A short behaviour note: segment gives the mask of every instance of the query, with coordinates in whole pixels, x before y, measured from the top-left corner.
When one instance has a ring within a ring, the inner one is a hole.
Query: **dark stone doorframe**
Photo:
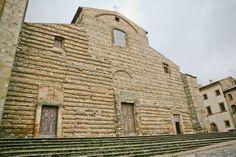
[[[174,129],[175,134],[184,134],[184,130],[182,116],[180,113],[181,112],[174,112],[172,115],[172,121]],[[180,116],[178,118],[180,119],[177,121],[175,120],[175,116]],[[179,129],[180,132],[178,132],[178,129]],[[178,126],[179,128],[177,128]]]

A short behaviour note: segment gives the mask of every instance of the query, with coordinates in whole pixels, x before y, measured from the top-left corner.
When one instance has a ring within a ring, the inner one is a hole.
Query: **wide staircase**
[[[56,157],[63,156],[75,156],[73,157],[82,156],[86,157],[109,156],[128,156],[132,157],[137,156],[139,157],[144,156],[152,156],[164,154],[168,154],[195,149],[201,147],[232,140],[236,140],[236,133],[233,132],[229,133],[200,134],[174,135],[147,136],[121,137],[113,137],[91,138],[64,138],[42,139],[0,139],[0,157],[13,157],[42,156]]]

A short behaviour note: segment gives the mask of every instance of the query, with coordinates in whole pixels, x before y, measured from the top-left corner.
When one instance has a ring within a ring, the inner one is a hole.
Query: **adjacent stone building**
[[[235,89],[236,85],[236,81],[233,77],[228,77],[219,81],[211,82],[207,85],[200,88],[200,91],[202,95],[202,97],[204,101],[204,105],[207,112],[209,121],[211,124],[212,130],[215,132],[226,132],[232,129],[235,129],[236,123],[234,116],[235,118],[235,110],[234,105],[235,107],[235,102],[232,97],[236,97],[236,91]]]
[[[19,35],[24,17],[25,10],[27,5],[27,0],[0,0],[0,124],[1,126],[1,121],[3,109],[5,101],[8,88],[9,81],[11,74],[13,64],[17,45]]]
[[[236,82],[235,80],[235,84],[231,87],[225,90],[224,93],[225,97],[229,107],[229,112],[231,113],[233,120],[235,128],[236,126]]]
[[[183,79],[178,66],[148,45],[147,32],[118,12],[88,8],[79,8],[71,24],[46,24],[24,23],[21,31],[14,62],[4,109],[1,128],[9,135],[16,137],[81,137],[147,135],[192,133],[207,131],[207,122],[202,113],[191,116],[193,105],[199,112],[202,104],[196,96],[186,94],[187,92],[195,94],[196,90],[187,77]],[[193,103],[196,100],[200,102]]]

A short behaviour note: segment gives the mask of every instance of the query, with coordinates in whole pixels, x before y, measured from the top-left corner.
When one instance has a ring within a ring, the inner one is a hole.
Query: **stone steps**
[[[17,149],[21,150],[28,149],[26,150],[34,149],[45,148],[43,149],[60,148],[64,148],[68,147],[70,148],[77,147],[82,148],[93,147],[101,147],[101,146],[105,147],[114,146],[114,142],[104,143],[85,144],[73,142],[71,143],[63,143],[53,144],[49,144],[41,143],[43,144],[38,143],[33,145],[31,144],[23,145],[25,144],[17,145],[7,145],[0,147],[0,151],[14,150],[18,150]],[[162,141],[144,141],[146,142],[140,141],[129,141],[124,142],[116,143],[116,147],[119,146],[124,146],[124,145],[128,146],[132,145],[133,147],[136,145],[155,145],[159,144],[159,145],[176,143],[176,142]],[[187,140],[177,141],[178,144],[179,143],[186,143],[194,141],[199,141],[199,139],[197,140],[192,140],[191,139]],[[232,139],[232,137],[230,138],[221,138],[213,139],[213,140],[223,140],[234,139],[234,136]],[[208,139],[203,139],[200,141],[203,141],[208,140]],[[209,141],[211,140],[210,138]]]
[[[137,137],[118,137],[120,138],[112,137],[104,137],[102,138],[50,138],[50,140],[46,139],[30,139],[32,140],[26,139],[1,139],[0,142],[0,146],[2,145],[11,144],[15,144],[19,143],[20,144],[24,143],[25,144],[29,143],[30,144],[34,143],[34,144],[38,143],[42,144],[43,143],[54,143],[52,144],[58,143],[62,143],[60,142],[67,143],[71,143],[79,142],[84,144],[87,143],[95,143],[99,141],[102,142],[118,141],[136,141]],[[228,133],[219,133],[215,134],[196,134],[178,135],[179,136],[174,135],[170,135],[150,136],[139,136],[139,141],[143,141],[148,140],[148,141],[153,140],[170,140],[168,139],[174,140],[197,139],[214,138],[227,137],[231,137],[232,135]]]
[[[161,154],[167,151],[175,150],[180,147],[181,147],[181,149],[190,147],[191,148],[208,145],[211,143],[213,143],[222,142],[218,140],[219,141],[204,142],[190,143],[174,144],[174,143],[166,145],[167,144],[162,144],[157,146],[155,145],[138,145],[130,147],[124,147],[126,146],[120,147],[103,147],[99,148],[83,149],[69,149],[65,148],[63,149],[59,149],[60,151],[64,151],[61,153],[57,151],[59,150],[55,150],[55,149],[50,152],[51,151],[43,150],[47,153],[42,153],[42,150],[38,155],[34,152],[38,152],[38,150],[31,151],[29,154],[33,154],[37,156],[40,155],[40,156],[53,155],[53,156],[58,155],[75,155],[79,156],[84,155],[92,156],[100,154],[100,156],[103,156],[107,154],[107,156],[114,152],[118,154],[124,155],[131,154],[139,153],[146,152],[144,153],[150,152],[154,153],[157,151],[161,152],[159,153]],[[13,155],[17,155],[15,154],[10,154]],[[95,149],[96,151],[96,152],[94,151]]]
[[[34,156],[54,156],[52,157],[61,156],[85,156],[89,157],[96,156],[148,156],[179,152],[193,149],[217,143],[236,139],[236,133],[217,133],[213,134],[203,134],[181,135],[140,136],[132,137],[115,137],[93,138],[69,138],[47,139],[0,139],[0,156],[17,156],[21,157]]]
[[[174,138],[197,137],[214,137],[230,136],[233,135],[229,132],[225,132],[223,133],[218,133],[210,134],[206,133],[192,134],[179,134],[178,136],[174,135],[158,135],[142,136],[138,136],[139,139],[156,138],[169,138],[167,137]],[[123,136],[118,138],[116,137],[91,137],[85,138],[87,137],[77,138],[50,138],[50,141],[67,141],[72,139],[75,140],[82,140],[86,141],[91,140],[91,141],[98,140],[102,140],[119,139],[119,140],[126,139],[135,139],[138,137],[136,136]],[[6,138],[7,139],[1,138],[0,143],[10,141],[29,141],[29,139],[27,138],[20,139]],[[31,141],[47,141],[47,138],[33,138],[35,139],[31,139]]]

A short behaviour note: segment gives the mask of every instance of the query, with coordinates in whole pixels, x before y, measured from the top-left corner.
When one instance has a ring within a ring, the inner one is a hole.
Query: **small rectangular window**
[[[114,29],[114,44],[117,46],[126,47],[126,33],[116,29]]]
[[[59,49],[63,48],[63,44],[64,38],[60,37],[55,37],[53,47],[56,48],[61,48]]]
[[[165,63],[163,63],[163,68],[165,73],[170,73],[169,65]]]
[[[208,116],[209,115],[213,114],[212,113],[210,106],[208,106],[207,109]]]
[[[204,101],[205,100],[209,99],[208,98],[207,94],[203,94]]]
[[[223,121],[225,122],[225,126],[228,127],[232,126],[230,125],[230,121],[228,120]]]
[[[221,112],[225,111],[226,110],[223,102],[221,103],[219,103],[220,108]]]
[[[233,113],[236,113],[236,105],[232,105],[231,108]]]
[[[115,17],[115,21],[118,22],[119,22],[120,18],[119,20],[119,17]]]
[[[231,101],[233,100],[233,96],[230,94],[228,94],[228,98],[230,102]]]
[[[217,96],[221,95],[220,90],[215,90],[216,96]]]

